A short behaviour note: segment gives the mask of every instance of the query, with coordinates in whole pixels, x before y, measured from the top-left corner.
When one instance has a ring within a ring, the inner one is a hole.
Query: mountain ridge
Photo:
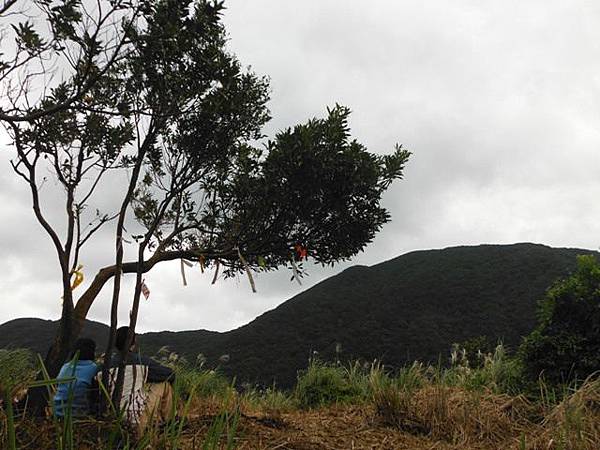
[[[502,340],[510,347],[516,347],[523,336],[529,333],[535,324],[536,304],[548,287],[559,277],[568,275],[575,267],[577,254],[599,254],[586,249],[554,248],[539,244],[519,243],[507,245],[488,244],[413,251],[371,266],[352,266],[302,292],[243,326],[226,332],[203,330],[148,332],[140,335],[139,342],[143,349],[150,354],[165,346],[193,361],[201,352],[210,366],[217,366],[221,355],[230,354],[230,362],[220,367],[225,373],[240,380],[268,385],[275,382],[284,387],[292,385],[298,370],[306,367],[308,358],[316,351],[324,359],[334,358],[371,360],[377,358],[393,368],[416,359],[429,362],[446,355],[452,343],[483,335],[494,341]],[[97,322],[92,322],[88,331],[88,323],[83,334],[92,333],[102,348],[107,331]],[[7,345],[6,333],[15,328],[11,323],[0,325],[0,348]],[[24,340],[14,339],[13,345],[34,347],[34,336]]]

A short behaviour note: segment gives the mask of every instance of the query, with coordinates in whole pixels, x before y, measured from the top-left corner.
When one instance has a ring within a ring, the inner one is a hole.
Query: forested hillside
[[[575,255],[594,252],[578,249],[562,249],[533,244],[485,245],[412,252],[371,267],[357,266],[348,269],[303,292],[244,326],[226,333],[199,331],[144,333],[139,342],[146,353],[153,353],[165,345],[193,362],[201,352],[212,367],[221,364],[222,371],[238,380],[288,386],[295,381],[298,370],[306,367],[309,356],[315,351],[324,359],[382,359],[387,365],[398,366],[414,360],[433,361],[447,357],[451,344],[484,335],[492,341],[502,340],[509,348],[518,346],[522,336],[530,332],[534,326],[536,305],[546,289],[559,277],[567,275],[576,265]],[[49,344],[54,326],[52,322],[35,319],[20,319],[0,326],[0,346],[26,346],[42,353]],[[89,322],[84,333],[104,344],[106,329],[101,324]],[[219,363],[218,357],[229,354],[229,363]]]

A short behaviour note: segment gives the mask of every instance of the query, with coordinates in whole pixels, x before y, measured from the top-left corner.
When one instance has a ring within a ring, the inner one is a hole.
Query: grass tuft
[[[308,369],[299,375],[296,387],[294,391],[294,396],[299,407],[303,409],[310,409],[334,404],[347,403],[354,401],[361,398],[362,390],[360,384],[357,384],[355,379],[349,378],[349,372],[338,364],[329,364],[313,358],[309,363]]]

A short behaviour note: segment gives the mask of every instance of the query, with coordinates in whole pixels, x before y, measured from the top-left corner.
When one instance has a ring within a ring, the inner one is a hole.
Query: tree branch
[[[78,300],[75,307],[75,318],[76,334],[80,331],[90,308],[103,287],[116,273],[116,265],[111,265],[100,269],[91,284]],[[155,265],[161,262],[170,261],[181,259],[196,260],[201,253],[207,260],[212,259],[227,260],[225,259],[238,260],[237,253],[232,250],[224,252],[211,250],[202,251],[193,250],[179,250],[156,253],[142,264],[142,273],[146,273],[152,269]],[[122,263],[122,273],[136,273],[138,265],[137,261]]]
[[[41,210],[38,188],[35,182],[35,172],[38,154],[32,163],[28,162],[22,143],[18,126],[11,122],[11,124],[15,137],[15,146],[19,156],[29,171],[28,184],[29,184],[31,193],[34,213],[38,221],[50,237],[55,247],[62,265],[66,263],[65,269],[68,270],[68,262],[64,261],[64,249],[56,232],[45,218]]]
[[[18,0],[5,0],[4,4],[0,7],[0,15],[1,15],[8,11],[17,1]]]

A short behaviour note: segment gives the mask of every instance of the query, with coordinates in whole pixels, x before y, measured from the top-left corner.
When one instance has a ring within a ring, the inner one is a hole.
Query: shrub
[[[600,369],[600,266],[593,255],[578,256],[578,268],[572,276],[558,282],[549,290],[539,306],[539,319],[538,326],[524,341],[520,349],[520,354],[527,374],[533,379],[542,376],[552,384],[567,383],[572,380],[583,380]]]
[[[496,346],[494,344],[486,335],[481,335],[466,340],[462,342],[453,345],[453,351],[456,349],[460,349],[468,361],[470,366],[474,368],[481,368],[484,364],[486,355],[494,352]]]
[[[348,373],[342,366],[327,364],[315,359],[309,361],[309,366],[306,371],[299,375],[294,394],[300,408],[312,408],[329,405],[335,403],[346,403],[361,398],[361,390],[359,386],[350,382],[348,378]]]
[[[194,395],[201,397],[223,398],[229,396],[233,390],[232,384],[225,375],[216,370],[208,370],[203,367],[205,360],[203,355],[199,354],[194,363],[189,363],[187,359],[171,351],[165,346],[158,350],[157,354],[155,355],[157,360],[173,369],[176,375],[176,382],[177,392],[183,399],[187,399],[193,391]]]
[[[503,344],[498,344],[492,352],[484,354],[478,351],[477,361],[473,367],[469,358],[467,350],[459,348],[455,343],[451,355],[452,364],[448,369],[439,366],[435,369],[431,367],[429,369],[432,373],[432,381],[436,384],[444,385],[450,387],[457,387],[471,391],[486,391],[496,394],[515,394],[521,392],[525,387],[525,383],[521,361],[516,357],[510,357]]]
[[[471,371],[464,384],[467,389],[472,389],[480,390],[485,389],[498,394],[502,393],[515,394],[521,391],[523,387],[522,367],[518,359],[509,357],[503,345],[499,344],[492,353],[484,355],[481,367]]]

